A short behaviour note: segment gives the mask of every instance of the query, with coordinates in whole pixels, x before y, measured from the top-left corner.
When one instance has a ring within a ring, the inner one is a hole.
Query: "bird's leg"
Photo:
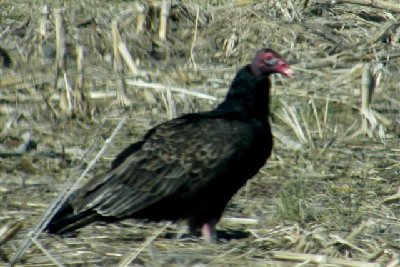
[[[207,223],[204,223],[202,226],[201,230],[202,236],[205,242],[210,243],[215,243],[217,240],[217,234],[215,229],[216,221],[217,220],[211,220]]]
[[[210,243],[216,242],[217,238],[217,234],[215,228],[217,221],[216,219],[212,219],[205,223],[201,223],[199,222],[204,220],[199,220],[194,217],[190,217],[188,223],[189,221],[189,225],[190,233],[193,235],[197,236],[201,234],[201,236],[205,242]],[[198,232],[200,232],[201,229],[201,233]]]

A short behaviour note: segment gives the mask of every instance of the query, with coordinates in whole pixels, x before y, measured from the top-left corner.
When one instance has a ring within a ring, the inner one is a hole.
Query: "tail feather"
[[[67,202],[58,212],[49,223],[46,227],[46,231],[50,233],[57,234],[64,234],[75,230],[85,226],[97,220],[101,220],[102,216],[95,212],[96,211],[89,210],[76,214],[75,214],[72,206]]]

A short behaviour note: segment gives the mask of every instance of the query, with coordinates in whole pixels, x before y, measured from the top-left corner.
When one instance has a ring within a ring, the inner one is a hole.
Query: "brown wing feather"
[[[90,209],[94,209],[103,216],[114,216],[120,218],[129,216],[151,205],[176,192],[185,183],[190,183],[188,190],[193,191],[197,190],[220,175],[229,162],[240,157],[237,153],[244,153],[244,149],[235,148],[250,146],[252,132],[248,124],[237,121],[215,118],[186,118],[182,117],[162,124],[151,130],[142,146],[136,151],[125,159],[118,167],[91,180],[88,184],[78,191],[76,197],[71,203],[77,213]]]

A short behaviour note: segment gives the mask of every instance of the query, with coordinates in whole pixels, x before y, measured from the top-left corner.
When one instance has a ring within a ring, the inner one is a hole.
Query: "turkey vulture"
[[[270,73],[280,73],[289,77],[294,77],[294,73],[284,59],[276,52],[267,48],[259,51],[252,62],[239,70],[231,85],[224,101],[213,110],[206,112],[188,114],[160,124],[148,131],[142,140],[129,146],[118,155],[112,163],[111,169],[94,177],[85,185],[72,194],[69,200],[58,212],[47,227],[48,232],[62,234],[84,226],[95,221],[114,221],[126,218],[139,218],[157,221],[187,219],[191,233],[201,233],[205,240],[213,242],[216,238],[215,225],[219,220],[225,207],[234,194],[264,165],[271,152],[272,146],[272,135],[268,120],[269,106]]]

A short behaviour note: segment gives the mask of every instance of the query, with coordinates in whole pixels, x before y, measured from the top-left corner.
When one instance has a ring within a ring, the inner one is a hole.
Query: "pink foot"
[[[208,223],[203,224],[201,230],[202,236],[205,242],[210,243],[216,242],[217,238],[215,227],[216,223],[214,220],[213,220]]]

